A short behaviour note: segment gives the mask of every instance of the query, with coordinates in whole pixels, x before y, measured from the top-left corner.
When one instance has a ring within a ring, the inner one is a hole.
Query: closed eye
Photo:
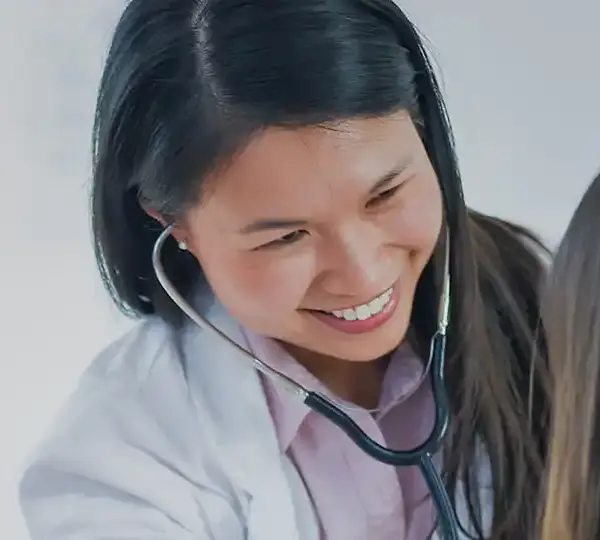
[[[402,184],[398,184],[400,185],[395,186],[380,193],[373,198],[367,203],[367,207],[372,207],[387,201],[393,197],[397,193],[400,188]]]
[[[296,243],[309,233],[304,230],[296,230],[268,243],[258,247],[255,249],[272,249],[282,247]]]

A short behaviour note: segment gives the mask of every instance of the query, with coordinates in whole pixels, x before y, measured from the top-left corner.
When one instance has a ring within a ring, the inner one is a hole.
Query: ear
[[[165,228],[168,224],[162,215],[149,207],[145,204],[140,201],[142,208],[149,216],[157,221]],[[171,234],[178,244],[185,242],[186,235],[182,229],[178,227],[174,227],[171,232]]]

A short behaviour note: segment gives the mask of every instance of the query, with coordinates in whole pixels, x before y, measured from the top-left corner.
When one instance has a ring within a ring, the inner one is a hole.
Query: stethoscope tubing
[[[152,262],[158,281],[172,301],[198,326],[224,340],[249,359],[257,370],[302,398],[304,403],[315,412],[325,417],[344,432],[358,447],[375,460],[396,467],[418,466],[427,484],[437,511],[441,540],[458,540],[459,525],[447,491],[433,461],[433,455],[440,450],[449,426],[450,408],[444,382],[444,372],[446,335],[449,313],[449,246],[446,240],[446,249],[444,283],[440,305],[438,327],[432,339],[430,349],[429,367],[435,406],[435,424],[427,440],[422,444],[410,450],[394,450],[381,445],[368,436],[338,405],[322,394],[308,389],[284,374],[276,370],[241,346],[228,336],[201,316],[176,289],[167,276],[161,261],[162,247],[174,229],[172,225],[164,229],[155,242],[152,255]]]

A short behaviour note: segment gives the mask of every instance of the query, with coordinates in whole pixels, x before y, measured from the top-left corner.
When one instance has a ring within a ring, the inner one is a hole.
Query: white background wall
[[[96,274],[90,244],[87,210],[89,167],[89,137],[96,86],[109,33],[123,1],[22,0],[0,4],[0,288],[1,310],[0,354],[0,538],[26,540],[15,497],[15,485],[23,459],[73,385],[79,373],[102,346],[128,326],[107,301]],[[475,0],[402,0],[433,45],[435,56],[442,70],[451,116],[454,121],[468,201],[475,207],[529,224],[552,241],[558,239],[587,183],[600,166],[600,4],[595,0],[573,0],[569,9],[565,2],[541,0],[506,0],[499,2]]]

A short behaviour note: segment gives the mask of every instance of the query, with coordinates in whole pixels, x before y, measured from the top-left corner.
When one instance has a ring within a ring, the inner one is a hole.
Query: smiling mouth
[[[396,285],[394,285],[369,302],[364,304],[333,311],[313,310],[308,310],[320,321],[330,327],[346,334],[360,334],[372,331],[382,326],[390,320],[395,312],[399,302]]]
[[[364,321],[376,316],[383,312],[391,301],[392,294],[394,289],[391,287],[375,298],[367,303],[339,310],[328,311],[318,310],[314,310],[321,313],[329,315],[341,320],[350,321]]]

